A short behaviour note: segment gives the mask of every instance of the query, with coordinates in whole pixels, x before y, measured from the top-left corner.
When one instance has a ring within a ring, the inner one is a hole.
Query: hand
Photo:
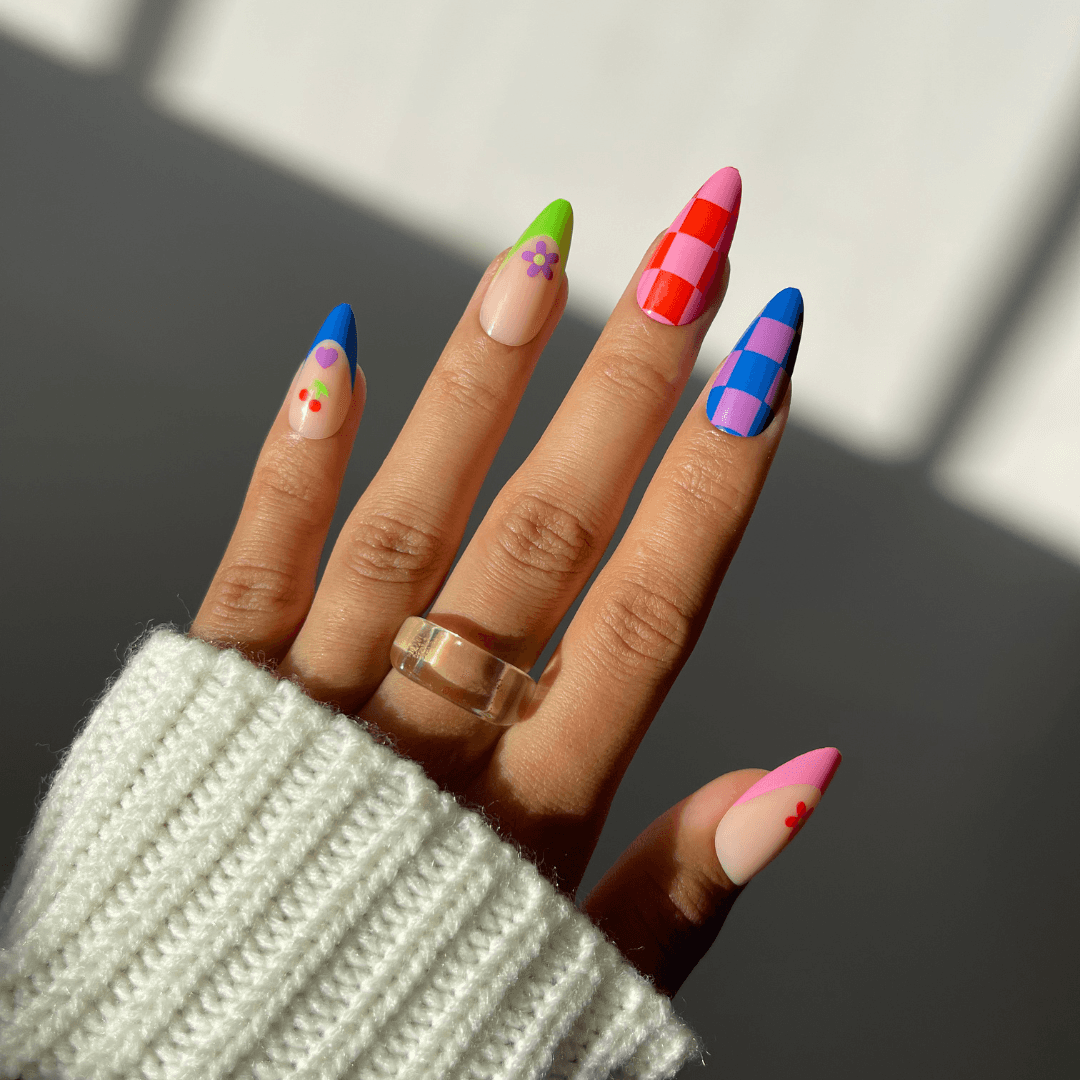
[[[390,644],[407,616],[424,615],[520,668],[530,669],[585,585],[613,536],[632,486],[680,396],[725,290],[741,185],[735,170],[722,170],[704,186],[674,243],[664,234],[645,255],[565,400],[530,456],[498,495],[448,579],[479,488],[568,297],[565,267],[572,224],[568,203],[552,203],[511,250],[490,264],[386,460],[348,518],[316,589],[316,571],[365,399],[365,378],[355,364],[355,330],[348,306],[334,310],[297,375],[264,444],[235,532],[190,632],[208,641],[237,648],[297,682],[314,698],[360,718],[529,853],[556,886],[575,895],[626,767],[696,641],[755,504],[788,418],[789,373],[801,328],[801,297],[787,289],[766,312],[789,320],[761,325],[779,332],[777,360],[756,396],[769,402],[744,416],[730,402],[756,405],[752,397],[703,392],[667,451],[623,539],[593,584],[544,673],[526,719],[508,728],[485,722],[391,669]],[[751,769],[721,776],[673,807],[640,836],[584,902],[583,909],[660,989],[672,995],[710,945],[742,884],[781,849],[812,811],[839,758],[822,750],[807,770],[781,771],[725,818],[725,813],[764,773]],[[649,264],[675,253],[697,227],[701,279],[687,304]],[[760,383],[767,363],[745,349],[737,372]]]

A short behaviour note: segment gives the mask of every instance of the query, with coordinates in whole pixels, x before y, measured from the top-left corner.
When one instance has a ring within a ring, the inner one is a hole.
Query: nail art
[[[707,397],[706,408],[710,422],[718,429],[736,435],[754,437],[767,427],[783,399],[797,355],[803,321],[803,300],[798,289],[788,288],[775,295],[747,329],[718,370]]]
[[[742,885],[776,857],[809,819],[840,764],[841,754],[834,748],[823,748],[806,753],[787,762],[763,777],[748,789],[729,809],[719,823],[715,835],[716,854],[726,874],[735,885]]]
[[[569,201],[558,199],[548,205],[530,225],[505,257],[487,291],[480,312],[480,322],[485,332],[497,342],[513,346],[525,344],[536,336],[547,317],[556,298],[569,254],[573,228],[573,212]]]
[[[309,439],[323,439],[334,435],[342,425],[351,405],[357,365],[357,336],[354,316],[350,304],[341,304],[332,310],[317,333],[312,348],[293,383],[290,393],[289,423],[293,430]]]
[[[736,227],[741,199],[741,176],[735,168],[727,167],[711,176],[672,223],[640,279],[636,295],[640,308],[652,319],[669,325],[685,325],[702,313],[709,288],[719,270],[724,266]]]

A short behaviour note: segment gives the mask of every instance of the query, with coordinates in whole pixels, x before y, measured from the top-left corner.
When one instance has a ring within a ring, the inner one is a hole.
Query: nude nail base
[[[289,423],[294,431],[308,439],[325,439],[335,434],[342,426],[351,406],[357,365],[357,344],[355,320],[350,304],[342,304],[333,310],[320,328],[313,345],[290,389]]]
[[[809,819],[840,764],[841,754],[834,748],[821,748],[795,758],[762,777],[731,806],[718,825],[715,835],[715,849],[720,864],[734,885],[743,885],[775,858],[802,828]]]
[[[536,336],[546,320],[558,294],[569,253],[573,227],[573,211],[568,201],[560,199],[550,203],[530,225],[507,254],[489,286],[480,310],[480,323],[486,334],[499,343],[511,346],[526,344]]]

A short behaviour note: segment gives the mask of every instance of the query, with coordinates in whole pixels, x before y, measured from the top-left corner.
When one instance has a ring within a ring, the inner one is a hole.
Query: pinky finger
[[[585,900],[581,909],[615,942],[629,962],[666,994],[672,997],[710,947],[743,885],[781,852],[810,817],[842,760],[835,748],[821,748],[795,758],[770,772],[746,770],[725,774],[696,791],[657,819],[636,839]]]

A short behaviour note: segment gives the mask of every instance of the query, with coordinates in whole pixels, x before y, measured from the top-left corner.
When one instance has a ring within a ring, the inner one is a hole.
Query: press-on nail
[[[640,279],[636,295],[640,307],[650,318],[666,324],[685,325],[702,313],[709,288],[727,258],[737,222],[741,198],[741,176],[735,168],[727,167],[711,176],[672,223]]]
[[[834,748],[823,748],[806,753],[787,762],[763,777],[748,789],[729,809],[719,823],[715,835],[716,854],[728,878],[736,885],[744,884],[780,853],[810,817],[840,764],[841,754]]]
[[[740,436],[755,436],[767,427],[783,399],[797,355],[803,319],[803,300],[798,288],[786,288],[773,297],[744,333],[717,372],[706,401],[706,410],[711,423],[720,430]]]
[[[323,439],[334,435],[342,426],[352,401],[357,365],[357,336],[354,316],[350,304],[341,304],[331,312],[316,335],[314,344],[291,388],[289,422],[294,431],[309,439]]]
[[[506,256],[489,286],[480,311],[481,326],[490,337],[503,344],[514,346],[525,344],[536,336],[546,319],[557,296],[570,249],[573,226],[573,212],[569,202],[559,198],[547,206],[525,231]]]

